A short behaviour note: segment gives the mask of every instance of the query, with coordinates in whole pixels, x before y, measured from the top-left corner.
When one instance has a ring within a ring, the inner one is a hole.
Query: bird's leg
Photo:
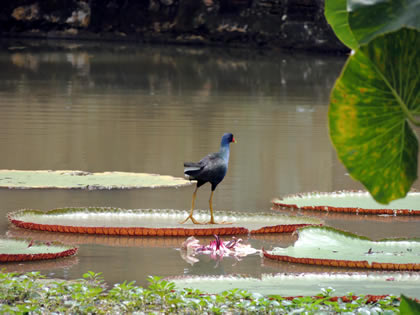
[[[209,201],[210,213],[210,221],[207,222],[207,224],[231,224],[231,222],[215,222],[213,212],[212,200],[213,198],[214,190],[212,190],[211,193]]]
[[[195,201],[198,188],[197,186],[194,192],[192,199],[192,203],[191,210],[189,216],[183,221],[179,223],[182,224],[186,222],[190,219],[195,224],[203,224],[199,222],[193,217],[193,216]]]

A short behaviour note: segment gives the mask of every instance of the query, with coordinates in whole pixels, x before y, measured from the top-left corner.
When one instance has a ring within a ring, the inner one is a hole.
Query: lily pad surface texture
[[[314,265],[321,265],[335,267],[392,270],[420,270],[420,240],[416,239],[387,240],[373,241],[365,237],[361,237],[350,233],[344,232],[328,227],[307,227],[298,230],[298,239],[293,245],[286,248],[282,248],[278,247],[271,250],[263,251],[265,257],[281,261]]]
[[[274,206],[279,207],[283,207],[291,209],[314,210],[320,211],[341,212],[384,215],[382,214],[395,215],[420,215],[420,192],[409,192],[405,198],[395,200],[386,205],[378,203],[372,198],[368,192],[364,191],[340,191],[336,192],[320,192],[306,193],[291,195],[278,199],[272,201]]]
[[[28,261],[37,260],[52,259],[74,255],[77,251],[76,247],[67,246],[57,242],[51,243],[43,243],[24,240],[1,238],[0,241],[0,262],[11,262]]]
[[[262,274],[260,278],[256,278],[240,276],[184,276],[168,279],[174,282],[178,289],[189,288],[196,289],[212,294],[219,294],[224,291],[239,288],[255,293],[267,295],[281,295],[286,297],[297,296],[314,296],[320,293],[322,289],[326,289],[330,287],[334,289],[333,295],[340,296],[346,296],[350,291],[357,295],[375,295],[379,296],[392,294],[398,296],[402,293],[413,297],[420,298],[420,275],[416,273],[411,274],[393,273],[368,274],[348,273],[331,274],[325,273],[275,274],[277,275],[266,274]]]
[[[191,182],[182,178],[154,174],[122,172],[114,172],[92,173],[83,171],[65,170],[38,170],[34,171],[28,170],[0,170],[0,188],[19,189],[87,189],[91,190],[110,189],[158,188],[159,187],[177,187],[191,185]]]
[[[292,217],[274,213],[250,213],[228,212],[215,212],[215,218],[219,221],[229,222],[232,224],[206,225],[197,225],[190,223],[181,224],[180,222],[188,216],[189,211],[173,210],[148,210],[138,209],[134,210],[113,208],[63,208],[45,212],[34,210],[21,210],[9,213],[8,218],[16,226],[28,229],[59,232],[116,235],[161,236],[222,235],[244,234],[253,233],[287,233],[308,225],[319,225],[323,223],[319,219],[300,216]],[[196,218],[201,221],[205,221],[209,219],[208,211],[196,211]]]

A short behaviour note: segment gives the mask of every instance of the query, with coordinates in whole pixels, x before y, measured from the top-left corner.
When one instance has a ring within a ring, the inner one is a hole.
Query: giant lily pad
[[[256,233],[275,233],[294,232],[297,228],[309,225],[319,225],[322,221],[316,218],[302,217],[293,217],[272,213],[247,213],[225,212],[215,212],[215,218],[219,221],[232,222],[232,224],[210,225],[195,225],[191,223],[179,224],[188,215],[188,211],[174,210],[146,210],[142,209],[132,210],[112,208],[63,208],[45,212],[33,210],[22,210],[10,213],[8,217],[11,222],[19,227],[37,230],[60,232],[95,234],[118,235],[184,236],[199,235],[226,235]],[[201,221],[209,220],[209,211],[196,211],[195,218]]]
[[[28,261],[36,260],[53,259],[73,255],[77,252],[77,248],[64,245],[60,243],[40,243],[31,241],[14,239],[0,238],[0,262],[5,262]]]
[[[238,288],[252,292],[267,295],[271,295],[275,294],[287,297],[294,296],[314,296],[320,293],[322,289],[331,287],[335,290],[333,295],[343,296],[347,295],[349,291],[359,295],[388,295],[390,294],[398,296],[402,293],[415,297],[420,298],[420,292],[418,289],[420,285],[420,275],[416,274],[389,273],[371,274],[345,273],[336,274],[320,273],[293,273],[270,275],[272,274],[262,274],[261,278],[256,278],[240,276],[183,276],[168,279],[175,283],[177,289],[189,288],[196,289],[213,294],[218,294],[226,290]]]
[[[403,199],[394,200],[387,205],[381,204],[375,201],[368,192],[362,191],[337,191],[339,192],[325,193],[319,192],[290,195],[279,199],[275,199],[272,201],[274,205],[293,209],[314,210],[322,211],[341,212],[368,214],[410,215],[420,215],[420,192],[411,192]]]
[[[57,171],[47,170],[39,170],[35,171],[27,170],[0,170],[0,188],[19,189],[87,189],[91,190],[110,189],[128,189],[139,188],[176,187],[190,185],[191,182],[182,178],[154,174],[122,172],[114,172],[92,173],[83,171],[55,170]]]
[[[336,267],[366,268],[371,269],[396,270],[420,270],[420,240],[409,239],[405,240],[389,240],[373,241],[367,238],[344,232],[328,227],[309,227],[298,230],[299,238],[293,245],[286,248],[280,248],[278,247],[268,251],[262,250],[265,257],[282,261],[314,265],[320,265]]]

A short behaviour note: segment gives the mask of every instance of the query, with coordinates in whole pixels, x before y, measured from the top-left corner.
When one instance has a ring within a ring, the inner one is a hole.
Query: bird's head
[[[231,142],[236,143],[236,141],[232,133],[225,133],[222,138],[222,142],[221,140],[222,145],[226,144],[230,144]]]

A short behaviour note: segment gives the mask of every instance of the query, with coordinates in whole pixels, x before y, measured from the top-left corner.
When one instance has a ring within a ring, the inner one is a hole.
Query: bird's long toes
[[[187,221],[191,219],[191,220],[193,223],[194,224],[205,224],[205,223],[200,222],[195,219],[191,214],[190,216],[189,216],[184,220],[178,223],[183,224],[187,222]]]

